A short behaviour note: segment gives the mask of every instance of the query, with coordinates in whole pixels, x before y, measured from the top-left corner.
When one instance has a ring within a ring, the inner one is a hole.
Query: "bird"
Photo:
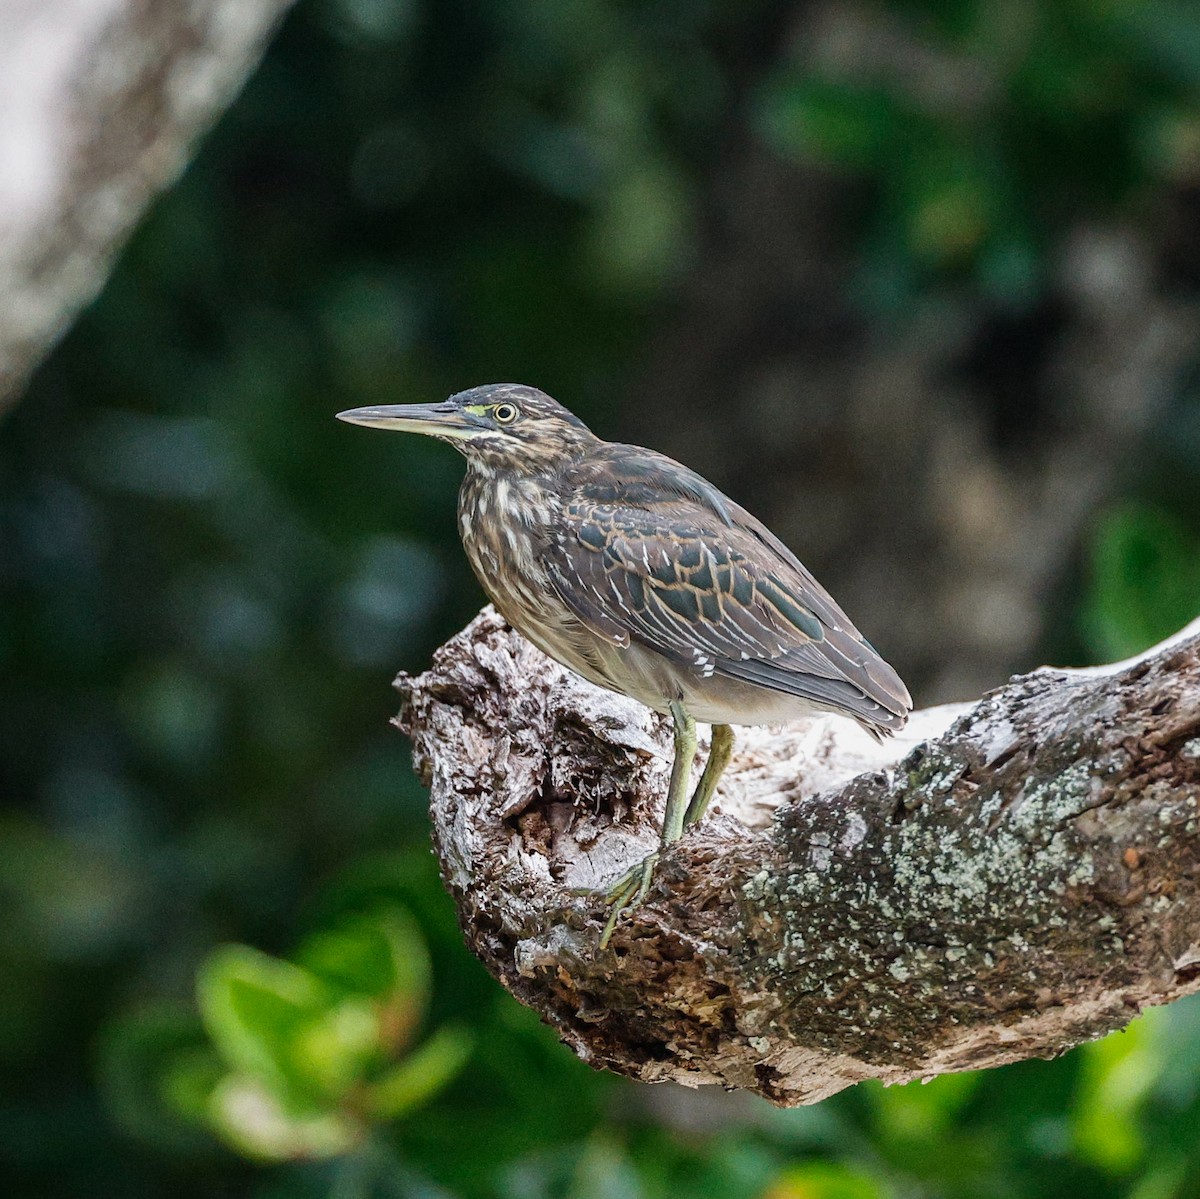
[[[700,475],[656,450],[603,440],[549,394],[528,385],[496,382],[462,391],[439,403],[364,407],[336,413],[339,420],[368,427],[428,435],[454,446],[468,461],[458,500],[458,527],[469,564],[502,618],[549,657],[593,683],[631,698],[672,719],[674,752],[658,849],[600,893],[610,908],[598,944],[607,947],[622,912],[638,907],[648,894],[660,854],[703,818],[734,748],[733,726],[775,725],[814,712],[836,712],[880,739],[902,728],[913,705],[906,686],[797,557],[765,525]],[[697,748],[697,722],[711,724],[710,752],[695,789],[689,793],[689,776]]]

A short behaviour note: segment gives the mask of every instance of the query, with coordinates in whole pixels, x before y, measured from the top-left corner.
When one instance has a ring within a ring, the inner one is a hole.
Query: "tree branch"
[[[848,721],[822,717],[778,731],[743,729],[714,814],[664,855],[647,903],[620,923],[607,952],[596,949],[604,908],[598,899],[572,897],[569,888],[602,885],[653,848],[669,766],[670,739],[663,719],[627,699],[599,690],[548,660],[488,609],[438,652],[429,673],[396,680],[404,699],[398,725],[414,738],[417,769],[430,787],[434,842],[467,939],[489,970],[521,1001],[535,1007],[584,1060],[646,1081],[711,1082],[753,1090],[782,1105],[814,1102],[867,1077],[893,1082],[1058,1053],[1125,1024],[1142,1009],[1200,988],[1200,622],[1139,660],[1102,673],[1041,669],[986,695],[979,703],[918,711],[903,735],[879,747]]]
[[[111,261],[151,199],[183,170],[196,138],[225,109],[259,58],[271,29],[292,0],[35,0],[0,12],[0,245],[0,408],[15,399],[28,374],[106,278]]]

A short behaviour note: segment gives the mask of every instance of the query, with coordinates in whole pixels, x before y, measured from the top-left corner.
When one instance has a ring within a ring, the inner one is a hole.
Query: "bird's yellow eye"
[[[518,415],[516,407],[511,404],[505,403],[494,407],[492,411],[493,418],[499,423],[504,424],[512,423]]]

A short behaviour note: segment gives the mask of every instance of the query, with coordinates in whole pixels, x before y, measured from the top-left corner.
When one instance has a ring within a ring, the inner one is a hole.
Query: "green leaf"
[[[307,938],[296,955],[298,963],[331,987],[349,995],[368,996],[382,1000],[393,1000],[398,996],[406,997],[423,1010],[428,997],[431,970],[427,948],[416,922],[399,908],[386,908],[373,913],[353,914],[340,920],[333,928],[319,932]]]
[[[379,1005],[367,999],[348,999],[336,1005],[298,1032],[292,1047],[300,1070],[323,1095],[332,1100],[340,1099],[356,1084],[371,1064],[381,1060],[384,1048],[381,1038],[381,1016]]]
[[[1040,248],[1027,230],[1014,224],[1007,229],[995,231],[983,247],[978,257],[976,273],[981,290],[992,301],[1009,309],[1019,311],[1032,305],[1040,296],[1044,287],[1044,265]]]
[[[569,1192],[571,1199],[634,1199],[647,1193],[644,1177],[633,1154],[609,1131],[597,1131],[585,1144],[576,1164]]]
[[[1130,37],[1136,50],[1147,57],[1156,69],[1188,91],[1200,88],[1200,16],[1191,0],[1142,0],[1128,5],[1121,21],[1125,35]]]
[[[620,177],[605,193],[590,222],[582,252],[592,281],[607,292],[635,296],[651,292],[679,274],[690,250],[692,212],[688,190],[680,171],[672,162],[647,158],[630,162]]]
[[[342,918],[334,927],[307,938],[297,956],[302,965],[348,999],[369,997],[375,1001],[372,1042],[378,1048],[395,1055],[407,1045],[427,1009],[431,983],[431,967],[425,942],[415,921],[401,909],[389,906],[367,914],[357,913]],[[313,1030],[314,1043],[326,1046],[350,1030],[345,1021],[352,1019],[347,1008],[325,1031]],[[343,1076],[345,1063],[337,1064],[326,1058],[322,1074],[328,1079]],[[371,1056],[364,1044],[359,1060],[365,1060]],[[334,1024],[343,1030],[335,1033]]]
[[[223,1059],[238,1073],[248,1075],[280,1090],[291,1102],[315,1102],[324,1097],[315,1092],[311,1074],[305,1069],[300,1042],[305,1030],[331,1006],[333,996],[327,986],[308,971],[245,946],[229,945],[216,950],[202,966],[198,980],[198,998],[204,1025]]]
[[[420,1047],[370,1086],[367,1093],[367,1108],[374,1117],[382,1120],[395,1119],[421,1105],[451,1080],[463,1066],[473,1048],[472,1039],[467,1031],[455,1025],[448,1025],[435,1033]]]
[[[218,1057],[208,1046],[182,1049],[174,1055],[159,1083],[159,1090],[162,1100],[167,1107],[190,1121],[199,1124],[206,1124],[212,1094],[225,1074]]]
[[[903,223],[910,252],[917,260],[934,265],[945,265],[968,260],[980,248],[993,226],[998,204],[989,181],[987,165],[971,144],[952,130],[940,130],[907,155],[888,181],[888,188],[896,193],[897,215]]]
[[[232,1147],[246,1156],[263,1161],[276,1161],[334,1157],[351,1151],[363,1141],[364,1131],[359,1124],[343,1114],[331,1111],[298,1114],[285,1106],[274,1091],[257,1078],[235,1074],[224,1079],[214,1091],[210,1103],[210,1118],[215,1131]]]
[[[865,1090],[871,1097],[881,1126],[889,1136],[917,1140],[930,1139],[944,1134],[953,1124],[957,1115],[978,1088],[983,1076],[980,1072],[966,1071],[935,1076],[927,1082],[919,1080],[898,1086],[887,1086],[873,1082]]]

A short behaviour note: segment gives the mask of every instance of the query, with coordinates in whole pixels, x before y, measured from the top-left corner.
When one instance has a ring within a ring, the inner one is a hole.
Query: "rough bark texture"
[[[1124,1025],[1143,1008],[1200,989],[1200,622],[1139,661],[1102,671],[1041,670],[1015,679],[977,703],[919,711],[903,736],[879,747],[848,722],[826,717],[780,731],[739,729],[739,744],[713,815],[664,855],[647,903],[621,921],[607,951],[596,948],[605,906],[570,889],[603,885],[654,847],[671,743],[663,719],[629,700],[595,688],[547,659],[488,609],[438,652],[429,673],[396,681],[404,699],[398,725],[414,738],[417,769],[430,786],[435,845],[467,939],[487,967],[520,1000],[536,1008],[584,1060],[637,1078],[747,1088],[785,1106],[816,1101],[866,1077],[893,1082],[1057,1053]]]
[[[260,56],[270,30],[290,0],[17,0],[0,13],[0,242],[0,408],[15,398],[26,377],[81,307],[102,285],[113,257],[151,199],[181,172],[195,139],[229,103]]]

